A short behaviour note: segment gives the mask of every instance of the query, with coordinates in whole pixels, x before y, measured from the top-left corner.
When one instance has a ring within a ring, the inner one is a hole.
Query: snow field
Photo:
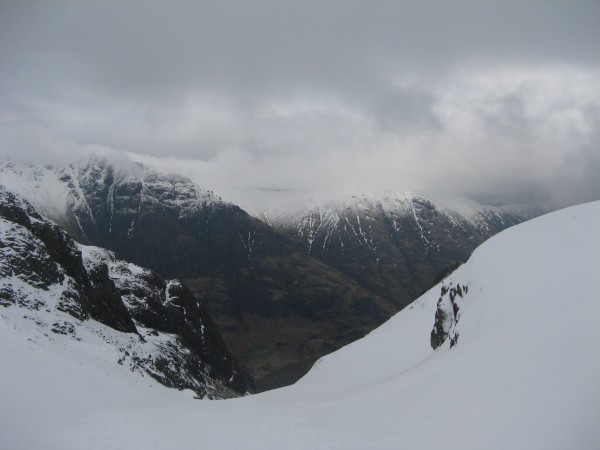
[[[597,286],[600,279],[600,201],[555,212],[504,231],[481,245],[467,262],[443,282],[470,286],[462,301],[456,330],[459,334],[458,344],[450,350],[448,342],[434,352],[428,343],[441,286],[437,286],[366,337],[320,360],[307,376],[292,386],[245,398],[222,401],[194,401],[188,393],[171,391],[114,363],[94,346],[79,347],[73,342],[60,346],[43,339],[29,340],[31,331],[19,327],[17,319],[8,315],[12,308],[0,310],[0,348],[1,448],[92,449],[193,449],[437,449],[597,449],[600,441],[600,291]]]

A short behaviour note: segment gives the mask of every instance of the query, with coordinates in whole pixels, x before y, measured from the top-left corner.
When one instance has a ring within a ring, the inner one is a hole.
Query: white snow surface
[[[600,255],[600,201],[552,213],[508,229],[485,242],[468,261],[443,282],[469,286],[463,298],[456,328],[460,338],[451,350],[447,342],[434,352],[429,342],[441,285],[435,287],[366,337],[326,357],[295,385],[253,396],[225,401],[197,401],[187,393],[174,392],[108,363],[93,352],[28,341],[28,334],[7,319],[3,308],[0,323],[0,448],[15,449],[378,449],[580,449],[599,449],[600,439]]]

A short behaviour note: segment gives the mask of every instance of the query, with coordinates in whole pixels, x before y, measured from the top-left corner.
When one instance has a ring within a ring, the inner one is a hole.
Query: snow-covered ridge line
[[[110,167],[113,172],[113,177],[106,200],[108,206],[113,205],[112,191],[116,184],[134,181],[141,183],[143,196],[146,201],[172,202],[180,208],[195,207],[201,204],[228,203],[209,189],[202,187],[179,175],[167,173],[128,159],[93,156],[72,163],[64,167],[38,166],[0,161],[0,170],[3,184],[12,191],[21,193],[38,211],[57,222],[64,221],[70,210],[84,211],[92,222],[94,217],[81,185],[98,182],[98,171]],[[280,227],[294,223],[317,211],[323,222],[336,221],[346,212],[382,211],[404,216],[411,214],[411,203],[416,200],[430,202],[435,208],[453,218],[459,217],[476,225],[482,223],[485,216],[509,213],[531,217],[538,215],[542,212],[527,205],[488,206],[465,198],[436,194],[420,194],[408,191],[390,192],[303,192],[287,191],[261,192],[253,196],[242,195],[231,199],[250,214],[272,226]],[[160,193],[156,193],[152,190],[157,189]]]
[[[113,202],[113,192],[116,185],[127,182],[136,182],[142,185],[142,201],[171,203],[182,208],[196,208],[203,205],[226,203],[211,190],[200,187],[181,175],[159,172],[152,168],[126,160],[106,157],[88,157],[63,167],[43,166],[0,161],[0,173],[2,177],[2,184],[8,189],[21,195],[45,216],[61,224],[68,219],[78,220],[77,215],[69,214],[73,211],[80,211],[91,221],[95,220],[94,214],[82,187],[100,183],[102,172],[110,170],[112,179],[106,199],[109,210]]]
[[[296,192],[272,192],[268,201],[255,204],[250,210],[253,214],[279,231],[300,243],[308,253],[335,265],[340,258],[352,259],[361,264],[402,264],[397,254],[396,260],[390,260],[390,245],[396,247],[402,254],[415,255],[415,246],[426,256],[440,251],[444,253],[436,261],[446,261],[450,258],[467,257],[470,250],[476,245],[502,229],[539,215],[541,211],[537,208],[525,205],[487,206],[467,199],[440,195],[428,197],[412,192],[348,193],[317,194],[304,196]],[[409,264],[415,264],[415,257],[409,256]]]
[[[403,216],[414,214],[413,202],[417,201],[429,203],[439,211],[453,218],[459,217],[475,224],[482,222],[482,216],[508,213],[532,217],[539,215],[543,211],[530,205],[518,204],[499,206],[485,205],[469,199],[450,195],[430,194],[420,194],[410,191],[400,191],[394,192],[385,191],[369,193],[319,193],[273,192],[259,200],[248,199],[240,203],[250,214],[274,226],[283,226],[294,223],[312,213],[317,213],[319,217],[332,219],[341,216],[345,213],[382,211],[388,214],[392,213]]]

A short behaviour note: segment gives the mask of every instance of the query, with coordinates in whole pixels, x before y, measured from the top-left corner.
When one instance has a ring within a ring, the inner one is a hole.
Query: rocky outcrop
[[[30,326],[45,335],[50,332],[80,340],[91,333],[105,340],[105,345],[115,347],[121,356],[115,363],[128,364],[132,370],[141,370],[167,386],[183,389],[193,389],[199,397],[224,398],[246,393],[253,388],[249,378],[231,356],[208,314],[199,304],[188,290],[176,281],[166,281],[153,272],[121,261],[115,256],[101,249],[84,247],[84,259],[79,246],[58,226],[41,216],[23,199],[0,186],[0,306],[23,310],[23,317],[30,320]],[[130,267],[128,272],[115,270],[115,267]],[[108,255],[104,258],[93,258],[89,255]],[[108,333],[102,326],[115,330]],[[137,286],[134,292],[128,286]]]
[[[459,334],[457,327],[460,317],[461,302],[468,292],[468,285],[454,284],[450,281],[447,285],[443,284],[441,288],[440,298],[438,299],[433,329],[431,333],[431,345],[434,350],[443,345],[449,338],[449,344],[450,348],[454,347],[457,343],[459,338]]]
[[[242,393],[254,390],[253,381],[232,356],[226,346],[211,317],[189,290],[179,280],[165,280],[156,273],[120,259],[112,252],[97,247],[81,246],[84,264],[91,274],[99,268],[106,268],[109,277],[113,280],[131,316],[138,325],[142,335],[150,338],[158,332],[178,335],[182,349],[189,350],[188,354],[180,350],[182,357],[186,358],[184,365],[191,374],[203,370],[210,378],[226,380],[229,388]],[[185,387],[185,380],[169,380],[165,383],[181,388]]]
[[[136,328],[105,269],[99,268],[91,274],[87,273],[83,265],[80,252],[74,241],[57,225],[45,219],[34,210],[32,206],[19,197],[0,186],[0,216],[6,220],[5,227],[10,231],[4,233],[2,245],[6,252],[6,260],[0,276],[22,274],[25,280],[30,280],[38,287],[45,289],[61,283],[67,283],[69,287],[64,296],[59,302],[58,308],[81,320],[90,317],[119,331],[136,333]],[[15,292],[4,291],[5,301],[10,296],[16,296]]]

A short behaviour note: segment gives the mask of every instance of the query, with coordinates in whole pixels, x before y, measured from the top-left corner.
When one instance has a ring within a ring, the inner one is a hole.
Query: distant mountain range
[[[540,211],[526,207],[488,207],[464,200],[436,201],[411,193],[310,198],[278,210],[264,205],[252,208],[252,215],[181,176],[160,173],[137,164],[94,158],[63,167],[36,167],[4,163],[0,167],[2,183],[31,202],[45,216],[55,221],[81,244],[102,247],[118,254],[91,252],[106,263],[117,257],[157,272],[162,278],[179,278],[196,302],[207,309],[229,350],[254,380],[259,391],[295,382],[321,356],[365,335],[412,301],[446,271],[465,261],[479,243],[505,228],[535,216]]]
[[[474,249],[486,239],[504,229],[539,215],[541,211],[533,207],[518,205],[499,207],[486,206],[465,199],[449,197],[437,201],[410,192],[374,194],[360,194],[315,197],[277,209],[264,207],[257,209],[258,216],[282,233],[301,244],[307,253],[336,268],[357,281],[360,285],[402,308],[411,302],[447,270],[466,260]]]

